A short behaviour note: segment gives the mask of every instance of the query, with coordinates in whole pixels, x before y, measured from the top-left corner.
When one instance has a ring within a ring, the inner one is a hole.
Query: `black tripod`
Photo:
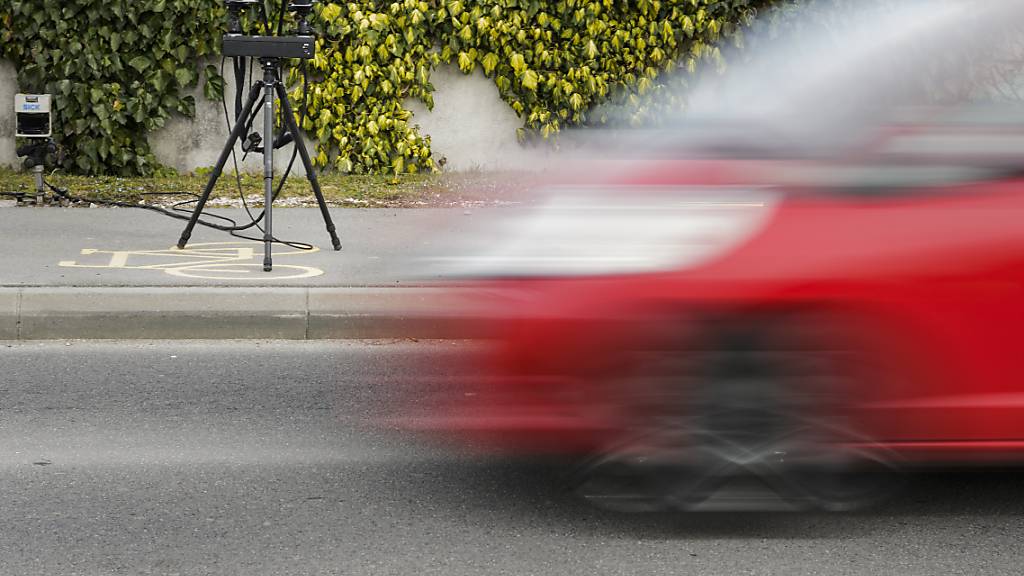
[[[312,162],[304,145],[285,87],[278,77],[280,57],[261,57],[260,61],[264,72],[264,80],[256,82],[250,91],[247,103],[237,118],[234,127],[191,217],[176,246],[181,250],[186,246],[210,196],[230,157],[236,143],[247,129],[248,119],[253,117],[257,103],[262,94],[264,101],[264,132],[263,137],[265,210],[264,239],[264,271],[272,270],[272,245],[274,241],[272,233],[272,205],[274,198],[273,180],[274,176],[273,155],[275,140],[274,136],[275,100],[280,100],[285,127],[291,134],[317,201],[334,249],[341,250],[342,246],[329,212]]]

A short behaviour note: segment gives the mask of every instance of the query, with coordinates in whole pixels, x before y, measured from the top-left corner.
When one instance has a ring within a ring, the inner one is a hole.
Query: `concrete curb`
[[[0,288],[0,340],[104,339],[278,339],[473,338],[487,336],[481,308],[475,314],[464,292],[435,288],[271,288],[195,287],[136,287],[112,288],[25,287],[21,288]]]

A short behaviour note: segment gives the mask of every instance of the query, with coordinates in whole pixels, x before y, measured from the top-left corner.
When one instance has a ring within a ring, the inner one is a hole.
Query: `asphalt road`
[[[365,426],[363,421],[408,384],[409,376],[431,377],[449,374],[448,358],[464,349],[459,343],[256,342],[238,343],[56,343],[0,344],[0,574],[237,574],[241,575],[330,574],[782,574],[1019,574],[1024,561],[1024,497],[1020,473],[945,474],[914,480],[908,492],[878,509],[846,515],[749,514],[624,516],[592,509],[560,490],[555,471],[537,465],[447,456],[435,448]],[[437,360],[426,368],[414,359],[436,354]]]
[[[185,222],[149,212],[125,209],[0,208],[0,241],[9,248],[1,249],[5,264],[0,280],[0,286],[217,286],[260,285],[304,286],[401,286],[445,279],[435,262],[424,259],[461,253],[466,234],[474,233],[471,241],[483,246],[496,240],[491,224],[495,216],[516,212],[509,208],[385,209],[335,209],[331,211],[344,247],[339,253],[332,250],[318,209],[284,208],[274,210],[274,232],[281,239],[311,243],[319,249],[313,253],[277,245],[274,262],[281,267],[277,274],[262,274],[262,244],[234,238],[226,233],[198,226],[188,246],[193,250],[252,250],[252,257],[238,254],[238,263],[251,263],[252,270],[245,268],[224,276],[200,270],[174,275],[172,265],[187,262],[211,264],[195,251],[184,255],[168,252],[179,238]],[[307,267],[322,271],[321,275],[297,278],[287,266]],[[241,210],[221,209],[214,211],[242,222],[247,219]]]

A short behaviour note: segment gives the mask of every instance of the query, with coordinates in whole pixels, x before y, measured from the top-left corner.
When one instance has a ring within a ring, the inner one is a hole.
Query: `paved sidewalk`
[[[430,265],[429,257],[451,253],[462,234],[486,226],[488,212],[513,209],[332,209],[344,247],[340,253],[332,250],[317,209],[275,209],[275,234],[280,238],[314,244],[318,250],[309,253],[284,246],[275,247],[275,271],[262,272],[262,244],[236,239],[225,233],[198,226],[185,252],[173,248],[185,222],[140,210],[97,208],[0,208],[0,238],[4,242],[0,270],[0,339],[158,338],[429,338],[474,336],[470,313],[457,291],[440,288],[449,280]],[[239,211],[217,211],[243,221]]]

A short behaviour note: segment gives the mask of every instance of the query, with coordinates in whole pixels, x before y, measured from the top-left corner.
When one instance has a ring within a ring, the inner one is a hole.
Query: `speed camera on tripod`
[[[15,94],[16,137],[29,138],[49,138],[52,134],[51,105],[52,97],[48,94]]]
[[[262,153],[264,157],[264,209],[263,213],[264,271],[272,271],[272,245],[278,241],[273,235],[273,203],[277,195],[274,189],[274,150],[290,143],[294,143],[293,162],[296,156],[300,158],[323,218],[334,249],[339,251],[342,246],[322,192],[315,167],[302,139],[300,129],[282,78],[282,59],[308,60],[314,57],[316,38],[309,19],[316,0],[293,0],[288,4],[282,4],[278,17],[277,35],[248,35],[243,30],[243,11],[256,6],[264,8],[262,17],[267,34],[271,33],[269,20],[262,2],[251,0],[226,0],[228,11],[228,29],[223,38],[223,54],[235,61],[237,95],[235,123],[202,193],[197,200],[191,216],[177,243],[179,249],[185,248],[211,194],[238,142],[252,142],[250,146],[242,145],[244,151]],[[250,58],[259,60],[264,78],[250,86],[249,95],[244,106],[241,99],[243,85],[238,80]],[[298,25],[294,35],[280,35],[287,11],[294,13]],[[263,110],[263,135],[249,132],[259,110]],[[285,130],[275,139],[275,128],[278,118]],[[274,111],[280,104],[280,116]],[[252,225],[258,225],[258,220],[254,219]]]

